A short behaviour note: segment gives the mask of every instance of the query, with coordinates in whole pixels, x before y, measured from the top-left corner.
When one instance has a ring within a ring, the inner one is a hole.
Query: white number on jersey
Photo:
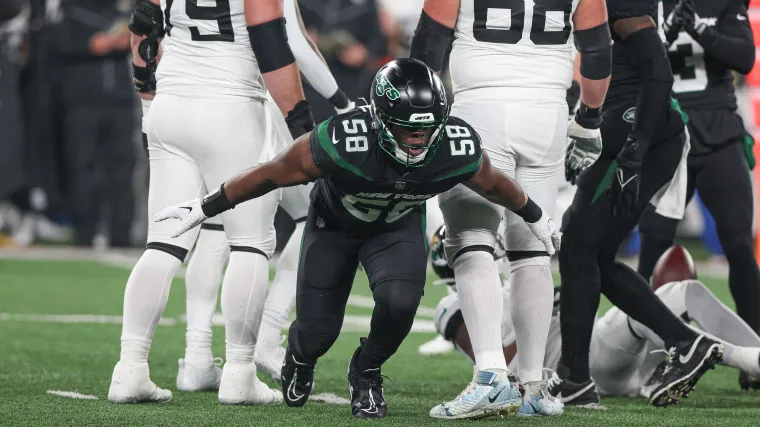
[[[369,146],[367,137],[363,135],[359,135],[357,136],[350,136],[346,138],[346,152],[363,152],[368,150]],[[356,134],[358,133],[367,134],[367,128],[365,120],[361,119],[347,119],[342,121],[344,131],[348,134]],[[336,141],[332,142],[336,144]]]
[[[573,6],[573,0],[474,0],[474,13],[473,36],[477,41],[504,44],[516,44],[522,40],[524,36],[523,31],[526,27],[525,17],[526,2],[533,2],[533,15],[529,33],[529,40],[535,45],[563,45],[568,42],[571,30],[570,17]]]
[[[180,2],[185,2],[185,14],[190,20],[197,21],[215,21],[218,28],[218,33],[211,33],[201,34],[198,26],[188,26],[193,41],[212,41],[235,42],[235,37],[231,17],[230,4],[230,0],[215,0],[216,6],[198,6],[198,0],[176,0]],[[171,19],[172,7],[175,0],[171,0],[166,0],[165,17],[166,31],[171,37],[171,30],[172,26]]]
[[[343,206],[355,217],[366,222],[373,222],[377,220],[384,211],[388,210],[388,206],[396,200],[381,200],[360,198],[352,195],[346,195],[342,200]],[[408,213],[416,206],[426,201],[424,200],[414,200],[412,201],[396,201],[395,205],[390,209],[385,220],[386,223],[392,223]]]
[[[474,154],[475,150],[474,142],[470,139],[462,139],[464,138],[468,138],[472,135],[468,127],[448,125],[445,127],[447,136],[450,140],[450,147],[452,156],[470,155]]]

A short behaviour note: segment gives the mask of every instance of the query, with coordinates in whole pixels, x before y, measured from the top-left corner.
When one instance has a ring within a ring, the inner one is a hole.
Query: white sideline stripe
[[[123,320],[122,316],[82,314],[55,315],[49,314],[14,313],[0,313],[0,321],[16,321],[49,323],[70,324],[122,324]],[[371,316],[363,316],[345,315],[344,322],[342,330],[348,332],[367,332],[370,328]],[[417,332],[422,333],[435,332],[435,327],[433,322],[428,320],[415,320],[413,324],[411,332]],[[169,326],[173,326],[179,323],[185,323],[184,315],[179,318],[170,318],[162,317],[159,321],[159,325]],[[224,326],[224,321],[221,313],[216,313],[213,317],[212,321],[215,326]]]
[[[76,399],[93,400],[97,400],[98,398],[96,396],[83,394],[73,391],[51,390],[47,390],[47,394],[55,395],[65,397]]]
[[[345,398],[340,397],[332,393],[321,393],[319,394],[310,396],[308,399],[310,401],[328,403],[326,404],[346,405],[350,405],[351,401]]]

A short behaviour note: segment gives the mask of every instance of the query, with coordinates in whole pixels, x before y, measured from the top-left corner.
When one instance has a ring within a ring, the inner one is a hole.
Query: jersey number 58
[[[450,148],[452,156],[471,155],[475,154],[475,146],[473,140],[471,139],[471,132],[467,127],[461,126],[447,125],[445,128],[447,136],[450,140]]]

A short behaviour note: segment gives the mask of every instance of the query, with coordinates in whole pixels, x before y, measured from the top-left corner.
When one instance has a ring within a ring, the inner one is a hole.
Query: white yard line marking
[[[47,394],[55,395],[65,397],[76,399],[91,400],[98,400],[97,396],[83,394],[73,391],[51,390],[47,390]]]
[[[351,401],[345,398],[340,397],[332,393],[321,393],[319,394],[310,396],[308,400],[316,402],[323,402],[328,404],[345,405],[350,405]]]
[[[113,324],[118,325],[122,324],[123,318],[120,316],[81,314],[58,315],[48,314],[16,313],[0,313],[0,321],[9,321],[32,322],[67,324]],[[348,332],[368,332],[370,328],[371,317],[367,316],[345,315],[344,322],[342,330]],[[429,320],[424,320],[416,319],[413,325],[411,332],[416,333],[426,333],[435,332],[435,327],[433,322]],[[182,323],[186,323],[184,315],[177,318],[168,318],[164,317],[159,320],[159,325],[172,326]],[[212,321],[215,326],[224,326],[224,321],[221,313],[216,313],[213,318]]]

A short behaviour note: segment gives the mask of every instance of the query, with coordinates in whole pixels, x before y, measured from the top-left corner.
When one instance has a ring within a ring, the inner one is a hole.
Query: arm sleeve
[[[284,9],[284,16],[286,20],[286,30],[289,42],[297,63],[299,69],[311,86],[321,95],[327,99],[333,96],[337,92],[338,88],[337,82],[328,67],[306,38],[298,18],[296,0],[285,0]]]
[[[708,54],[722,63],[727,67],[746,75],[751,71],[755,61],[755,49],[752,30],[750,26],[745,5],[738,0],[733,0],[733,6],[728,8],[717,27],[707,27],[699,38],[699,42]]]
[[[665,48],[654,26],[631,33],[622,43],[629,59],[641,78],[636,105],[636,113],[630,136],[639,144],[634,156],[636,160],[642,160],[648,149],[648,145],[654,138],[662,122],[667,116],[667,111],[670,107],[670,98],[672,86],[674,80]],[[622,152],[632,153],[624,148]]]

